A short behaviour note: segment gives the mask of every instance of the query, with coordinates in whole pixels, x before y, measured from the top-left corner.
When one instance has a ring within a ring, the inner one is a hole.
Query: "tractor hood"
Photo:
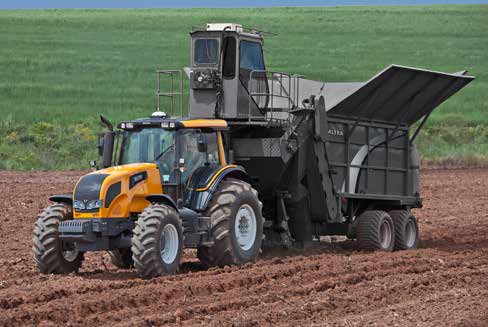
[[[148,194],[162,194],[162,186],[158,168],[155,163],[138,163],[112,167],[93,172],[81,177],[75,187],[73,203],[74,218],[125,218],[129,216],[131,212],[140,212],[150,203],[144,199]]]

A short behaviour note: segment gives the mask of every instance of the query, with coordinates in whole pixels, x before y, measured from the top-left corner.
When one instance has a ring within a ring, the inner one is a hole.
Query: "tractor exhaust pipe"
[[[114,140],[115,132],[111,131],[109,131],[104,133],[103,143],[102,164],[103,168],[111,167],[112,165],[114,143]]]

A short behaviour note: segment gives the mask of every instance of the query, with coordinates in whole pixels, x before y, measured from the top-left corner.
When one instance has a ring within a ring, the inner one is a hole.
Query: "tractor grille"
[[[62,221],[59,225],[58,229],[59,233],[84,233],[88,231],[91,231],[91,222],[87,220],[68,220],[66,221]]]

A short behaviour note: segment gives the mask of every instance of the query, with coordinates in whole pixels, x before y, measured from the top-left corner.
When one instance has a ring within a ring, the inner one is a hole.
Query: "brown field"
[[[0,325],[108,325],[147,326],[160,324],[243,326],[265,325],[376,326],[488,326],[488,169],[460,170],[424,170],[422,180],[424,207],[414,211],[419,220],[422,241],[418,250],[388,253],[364,253],[356,250],[354,241],[324,243],[305,253],[283,254],[277,257],[263,257],[253,264],[204,271],[190,251],[186,255],[180,273],[147,281],[139,279],[132,270],[119,270],[110,264],[107,254],[88,254],[81,272],[64,276],[39,274],[31,257],[31,233],[37,213],[48,204],[47,195],[70,191],[81,172],[0,172],[2,222],[0,226]]]

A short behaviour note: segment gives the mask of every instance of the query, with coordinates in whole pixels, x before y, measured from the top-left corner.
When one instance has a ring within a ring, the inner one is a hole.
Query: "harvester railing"
[[[290,117],[289,112],[298,106],[298,100],[300,79],[304,76],[280,72],[261,70],[252,70],[250,74],[248,89],[249,97],[249,108],[248,117],[249,121],[257,119],[263,119],[263,113],[265,120],[272,121],[289,121]],[[253,114],[253,107],[259,109],[260,115]]]
[[[182,70],[157,70],[157,110],[161,112],[161,105],[162,103],[161,98],[167,98],[169,103],[169,110],[164,111],[171,116],[176,115],[175,108],[175,97],[179,97],[179,105],[180,109],[179,115],[183,117],[183,74]],[[165,77],[167,82],[169,82],[169,89],[161,90],[161,83],[162,85],[161,76]]]

